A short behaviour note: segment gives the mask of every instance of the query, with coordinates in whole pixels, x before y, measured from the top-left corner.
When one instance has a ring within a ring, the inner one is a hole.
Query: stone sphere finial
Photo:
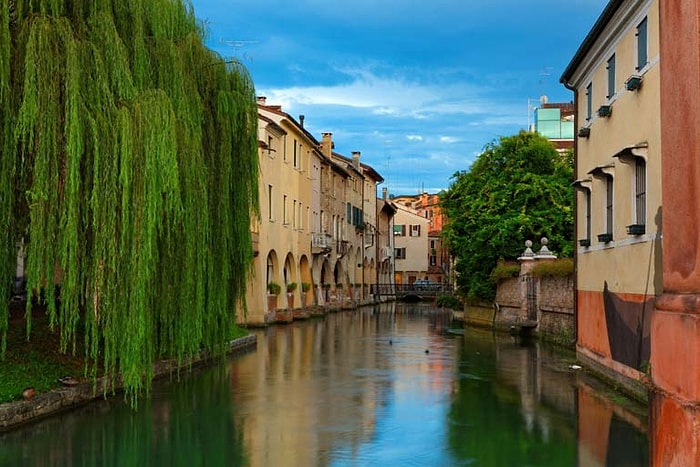
[[[519,260],[526,259],[531,259],[534,257],[534,253],[531,248],[532,246],[532,241],[526,239],[525,244],[526,248],[522,255],[518,258]]]
[[[547,246],[548,244],[548,240],[546,237],[542,237],[540,241],[541,247],[539,251],[536,255],[537,258],[541,258],[552,259],[557,257],[549,250]]]

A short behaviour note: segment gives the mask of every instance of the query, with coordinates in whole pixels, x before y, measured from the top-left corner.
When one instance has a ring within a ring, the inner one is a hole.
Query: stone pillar
[[[697,130],[700,122],[700,4],[695,0],[658,1],[660,9],[660,78],[662,183],[663,279],[663,294],[657,301],[651,324],[651,377],[655,387],[651,394],[650,427],[653,465],[700,465],[700,328],[700,210],[697,205],[700,198],[700,134]]]

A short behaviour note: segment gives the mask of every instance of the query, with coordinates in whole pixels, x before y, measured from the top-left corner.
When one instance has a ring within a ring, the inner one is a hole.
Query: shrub
[[[278,284],[274,282],[269,282],[267,285],[267,289],[270,294],[277,295],[279,294],[281,290],[281,286]]]
[[[311,286],[311,284],[307,282],[302,282],[302,292],[307,292],[310,290]]]
[[[562,258],[557,260],[540,262],[533,267],[532,274],[537,277],[565,277],[573,274],[573,259],[569,258]]]
[[[440,308],[449,308],[455,310],[462,310],[462,304],[459,299],[459,298],[453,295],[439,295],[436,301],[436,305]]]
[[[291,282],[286,285],[286,291],[289,293],[294,292],[297,288],[297,283],[295,282]]]
[[[518,276],[520,272],[520,265],[511,263],[503,263],[497,265],[491,272],[490,278],[493,283],[497,283],[503,280],[514,277]]]

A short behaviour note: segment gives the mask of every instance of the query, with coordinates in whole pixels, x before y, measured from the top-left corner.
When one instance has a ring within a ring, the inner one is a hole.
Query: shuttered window
[[[636,220],[636,224],[641,225],[646,225],[646,162],[640,157],[635,158],[635,200]]]
[[[648,59],[648,21],[646,16],[638,25],[636,34],[637,38],[637,65],[636,70],[642,70],[646,66]]]

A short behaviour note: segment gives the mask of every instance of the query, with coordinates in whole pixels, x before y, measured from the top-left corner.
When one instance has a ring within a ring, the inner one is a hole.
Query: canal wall
[[[494,303],[493,325],[498,328],[508,329],[525,325],[531,326],[534,332],[544,337],[553,338],[566,344],[573,344],[575,333],[575,325],[573,299],[574,295],[572,275],[540,277],[529,275],[522,275],[505,279],[499,282]]]
[[[533,280],[537,306],[534,331],[544,337],[551,337],[571,345],[575,336],[575,323],[573,307],[573,277],[569,275],[562,277],[548,277],[540,278],[532,277],[528,280]],[[498,285],[495,299],[492,304],[484,303],[465,305],[464,310],[464,323],[471,326],[490,327],[507,330],[513,326],[517,327],[528,320],[528,311],[527,282],[520,277],[503,279]]]
[[[0,432],[8,431],[31,422],[72,409],[97,399],[103,399],[109,395],[113,395],[121,392],[122,388],[121,384],[105,378],[99,378],[95,381],[85,380],[73,385],[61,387],[44,393],[40,393],[28,400],[22,400],[4,404],[0,404]],[[170,376],[183,369],[204,364],[212,360],[210,353],[203,352],[191,360],[180,364],[175,360],[164,360],[154,364],[154,378],[162,378]],[[257,340],[255,335],[250,335],[235,340],[230,343],[226,353],[233,354],[246,351],[257,346]]]

